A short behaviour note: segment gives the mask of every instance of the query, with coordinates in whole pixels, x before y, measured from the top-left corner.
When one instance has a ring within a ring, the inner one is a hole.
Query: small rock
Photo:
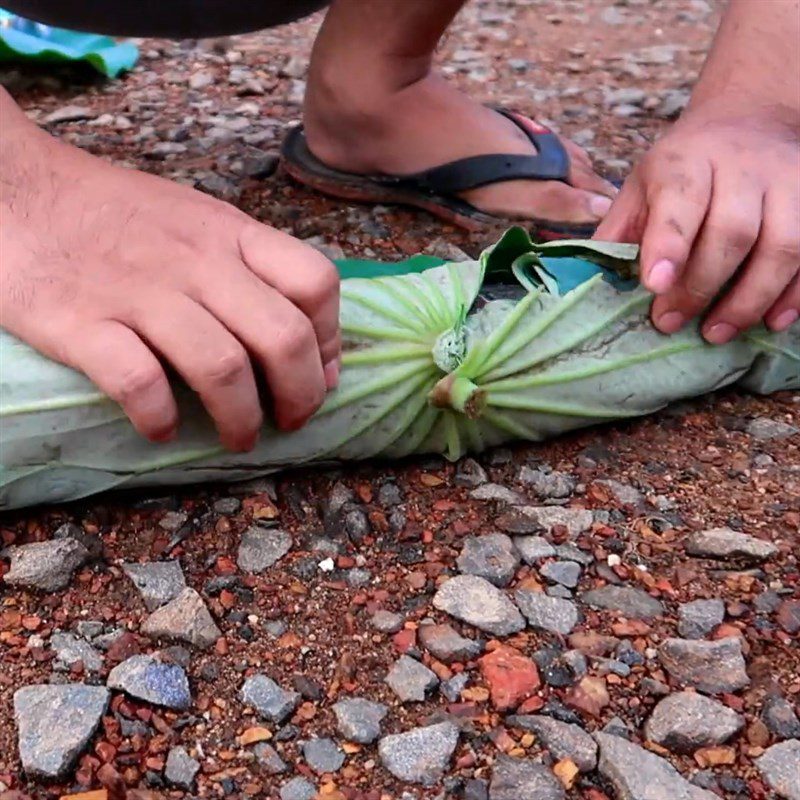
[[[500,645],[481,658],[479,664],[482,675],[489,688],[492,702],[495,708],[502,712],[514,709],[533,694],[539,687],[541,683],[537,667],[533,661],[515,648],[505,645]]]
[[[762,417],[754,419],[748,424],[746,430],[749,435],[760,441],[766,441],[776,439],[785,439],[800,433],[800,429],[779,420],[774,420]]]
[[[54,592],[65,588],[70,582],[75,571],[88,561],[89,554],[85,547],[73,538],[67,538],[11,547],[6,553],[10,558],[10,569],[3,578],[7,585],[47,592]]]
[[[647,739],[675,753],[684,754],[691,754],[700,748],[724,744],[744,727],[744,719],[728,707],[717,701],[692,692],[682,691],[665,698],[656,706],[645,726],[644,731]]]
[[[82,663],[84,670],[89,673],[97,673],[102,669],[104,658],[89,642],[71,634],[58,632],[53,634],[50,639],[50,646],[56,653],[57,658],[54,667],[67,672],[77,662]]]
[[[385,705],[360,698],[345,698],[337,702],[333,707],[337,722],[337,729],[340,735],[347,740],[362,744],[369,744],[375,741],[381,735],[381,723],[388,713],[388,709]]]
[[[581,566],[577,563],[573,561],[555,561],[544,564],[539,571],[541,575],[549,581],[560,584],[569,588],[575,588],[578,584],[581,573]]]
[[[436,674],[418,661],[404,654],[394,664],[387,675],[385,681],[402,702],[423,702],[429,692],[436,688],[439,682]]]
[[[253,747],[253,752],[257,760],[260,767],[269,775],[276,775],[281,774],[287,770],[288,766],[281,758],[274,747],[265,742],[259,742]]]
[[[776,616],[776,620],[778,624],[783,630],[792,635],[797,634],[800,630],[800,600],[794,600],[788,599],[783,601],[777,610]]]
[[[448,664],[455,662],[463,662],[470,661],[481,653],[481,644],[474,640],[463,637],[450,625],[442,624],[440,625],[422,625],[418,631],[418,637],[421,645],[438,660]]]
[[[171,561],[142,563],[128,563],[122,565],[122,569],[140,593],[148,611],[153,611],[177,597],[187,585],[179,561]]]
[[[571,600],[555,597],[551,597],[543,593],[525,589],[520,589],[515,592],[515,601],[527,619],[530,627],[563,635],[569,634],[579,622],[579,614],[577,606]]]
[[[131,696],[149,703],[179,710],[187,710],[191,704],[191,695],[188,681],[184,669],[176,664],[165,663],[151,655],[134,655],[124,661],[111,670],[107,682],[109,688],[126,692]]]
[[[241,500],[235,497],[223,497],[214,502],[213,509],[215,512],[224,516],[229,516],[237,514],[241,508]]]
[[[725,615],[725,606],[723,601],[718,599],[707,600],[701,599],[685,603],[680,605],[678,631],[681,637],[688,639],[702,639],[723,622]]]
[[[560,760],[567,758],[571,759],[581,772],[592,772],[597,764],[597,745],[593,738],[578,725],[562,722],[551,717],[540,715],[520,715],[508,719],[509,724],[533,732],[555,759]]]
[[[281,723],[289,717],[300,704],[301,698],[299,693],[285,690],[269,677],[261,674],[257,674],[247,678],[242,687],[241,694],[242,702],[254,708],[264,718],[277,724]]]
[[[14,693],[14,716],[18,732],[18,747],[23,769],[30,779],[55,780],[67,775],[99,726],[108,706],[110,694],[106,688],[76,684],[24,686]]]
[[[194,589],[187,587],[174,599],[151,614],[141,627],[142,632],[151,637],[183,641],[200,649],[206,649],[212,646],[222,634],[201,597]]]
[[[380,758],[383,765],[391,774],[400,780],[425,786],[432,786],[442,777],[458,744],[459,736],[459,727],[451,722],[443,722],[438,724],[413,729],[404,733],[384,737],[380,740],[378,748]]]
[[[474,459],[470,458],[465,458],[458,462],[454,479],[454,483],[458,486],[470,488],[475,488],[487,482],[488,478],[486,473],[482,466]]]
[[[516,536],[513,541],[516,548],[522,557],[526,564],[533,565],[540,560],[554,556],[556,551],[552,544],[543,537],[542,536]]]
[[[97,115],[93,110],[88,107],[75,105],[69,105],[57,109],[45,116],[44,122],[48,124],[58,124],[68,122],[87,120],[94,119]]]
[[[500,755],[494,763],[489,790],[489,800],[520,800],[524,798],[532,800],[563,800],[566,796],[561,783],[545,765],[526,759],[516,758]]]
[[[660,119],[676,119],[688,104],[691,96],[690,92],[686,90],[668,90],[664,95],[655,113]]]
[[[200,763],[190,756],[184,747],[171,748],[168,754],[164,774],[169,784],[192,792],[196,776],[200,769]]]
[[[303,754],[306,761],[313,771],[318,774],[333,773],[338,772],[344,764],[345,755],[335,742],[329,738],[320,738],[307,741],[303,746]]]
[[[761,713],[761,717],[769,730],[780,740],[795,738],[800,738],[800,721],[792,705],[782,697],[774,695],[766,699]]]
[[[671,638],[665,640],[658,649],[658,656],[663,666],[675,680],[684,685],[693,687],[702,692],[710,694],[726,692],[735,692],[749,685],[750,681],[747,675],[739,637],[730,637],[711,642]]]
[[[440,683],[440,692],[449,702],[454,703],[459,701],[461,697],[461,693],[465,690],[469,682],[469,677],[466,671],[455,675],[448,680]]]
[[[737,560],[752,563],[759,563],[775,555],[778,551],[775,545],[746,534],[740,533],[727,528],[719,528],[693,534],[686,542],[686,552],[693,556],[725,560]]]
[[[800,800],[800,740],[793,739],[774,745],[767,749],[763,755],[756,760],[756,766],[766,782],[778,795],[786,800]]]
[[[611,479],[595,480],[596,484],[607,489],[612,495],[621,505],[637,507],[644,503],[644,498],[641,492],[633,486]],[[630,103],[637,105],[643,100],[645,95],[643,91],[634,89],[633,91],[637,92],[636,101],[629,99],[623,102]]]
[[[201,90],[207,88],[213,84],[215,80],[215,77],[213,73],[209,71],[198,71],[191,75],[188,82],[189,88],[195,90]]]
[[[403,625],[403,616],[386,610],[377,610],[371,620],[372,626],[380,632],[390,634],[395,633],[401,629]]]
[[[555,471],[549,472],[528,467],[522,467],[519,477],[521,483],[532,487],[533,491],[542,499],[561,499],[570,497],[574,491],[577,483],[572,477],[565,473]]]
[[[245,572],[260,573],[271,567],[291,550],[292,538],[287,532],[279,529],[265,529],[253,526],[243,533],[236,564]]]
[[[509,598],[487,580],[478,576],[468,575],[460,575],[447,580],[438,590],[433,599],[434,607],[460,620],[497,636],[505,636],[522,630],[525,626],[525,620]]]
[[[486,579],[496,586],[501,587],[505,586],[511,581],[520,563],[520,559],[512,541],[506,534],[498,533],[468,538],[457,560],[457,565],[462,573],[479,576]]]
[[[475,500],[500,502],[512,505],[517,505],[523,502],[523,498],[517,493],[507,487],[492,483],[488,483],[480,486],[470,492],[470,497]]]
[[[585,592],[580,599],[590,607],[615,611],[630,619],[649,619],[660,617],[663,613],[663,607],[661,603],[642,590],[630,587],[609,585],[602,588]]]
[[[585,509],[569,508],[558,506],[523,506],[518,511],[530,518],[536,525],[538,530],[551,534],[555,527],[562,527],[566,528],[571,538],[574,538],[590,529],[593,523],[593,515],[591,511]]]
[[[279,794],[281,800],[314,800],[317,796],[317,791],[315,787],[311,782],[304,778],[297,776],[289,781],[281,787]]]

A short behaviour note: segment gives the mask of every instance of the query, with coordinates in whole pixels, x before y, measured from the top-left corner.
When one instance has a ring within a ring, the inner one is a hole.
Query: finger
[[[665,156],[655,169],[647,193],[648,210],[641,241],[640,263],[642,284],[650,291],[656,294],[663,294],[676,284],[687,263],[696,237],[705,219],[711,200],[712,175],[710,166],[696,168],[696,172],[691,174],[676,161],[671,163]]]
[[[772,192],[767,194],[764,203],[764,214],[761,234],[750,258],[736,284],[713,310],[704,324],[703,331],[706,338],[715,343],[723,343],[733,338],[738,332],[748,329],[759,322],[792,282],[800,269],[800,204],[797,197],[789,197]]]
[[[600,223],[593,237],[593,239],[616,242],[639,242],[644,221],[646,217],[646,206],[643,189],[638,177],[634,174],[626,181],[613,203],[608,213]]]
[[[674,286],[654,302],[652,315],[657,324],[664,332],[671,333],[706,309],[747,258],[758,237],[763,213],[763,193],[737,178],[733,180],[720,174],[715,182],[706,219],[692,247],[688,261]]]
[[[316,333],[310,319],[283,295],[247,270],[235,269],[219,271],[226,278],[218,284],[212,282],[204,288],[201,300],[204,306],[241,341],[264,370],[273,400],[276,423],[280,428],[291,430],[301,427],[323,402],[326,394],[326,382]]]
[[[341,349],[339,330],[339,275],[331,261],[310,246],[269,227],[255,223],[245,227],[239,240],[242,259],[249,269],[297,306],[311,322],[318,342],[321,358],[328,375],[328,387],[332,389],[336,382],[330,379],[337,375]]]
[[[200,305],[184,295],[174,295],[167,298],[149,298],[144,311],[137,312],[130,321],[132,327],[167,359],[200,397],[206,409],[215,422],[222,444],[230,450],[241,451],[251,450],[257,440],[263,417],[250,358],[242,345],[227,328]]]
[[[800,270],[784,291],[778,300],[768,312],[765,319],[767,326],[774,331],[778,332],[786,330],[800,319]]]
[[[137,431],[151,441],[162,442],[174,438],[178,425],[178,413],[177,406],[164,369],[153,353],[136,333],[121,323],[111,320],[98,322],[64,337],[62,356],[65,363],[82,372],[103,392],[120,405]]]

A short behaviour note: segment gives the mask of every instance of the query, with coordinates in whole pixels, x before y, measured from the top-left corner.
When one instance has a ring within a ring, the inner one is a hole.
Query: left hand
[[[762,320],[773,331],[785,330],[800,318],[800,132],[784,123],[754,116],[704,112],[702,108],[689,112],[659,141],[636,167],[593,238],[613,241],[641,243],[641,282],[657,296],[652,307],[653,322],[663,333],[674,333],[711,305],[702,325],[702,334],[710,343],[723,344]]]

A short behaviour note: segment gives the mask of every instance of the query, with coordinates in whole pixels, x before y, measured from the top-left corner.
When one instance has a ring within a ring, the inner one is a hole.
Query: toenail
[[[598,218],[603,218],[608,212],[612,204],[612,199],[602,195],[593,194],[590,200],[590,209],[592,214]]]

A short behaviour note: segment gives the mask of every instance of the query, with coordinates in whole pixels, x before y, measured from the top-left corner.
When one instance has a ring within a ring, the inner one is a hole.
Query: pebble
[[[771,543],[746,534],[734,531],[728,528],[719,528],[696,533],[690,536],[687,541],[685,547],[688,554],[693,556],[725,560],[732,560],[745,561],[751,563],[759,563],[775,555],[778,551],[777,547]]]
[[[519,475],[519,481],[524,484],[530,486],[540,499],[562,499],[570,497],[576,486],[576,481],[566,473],[554,471],[550,472],[523,466]]]
[[[564,722],[542,715],[518,715],[508,719],[509,724],[534,733],[539,741],[547,748],[555,759],[560,760],[567,758],[571,759],[581,772],[591,772],[596,768],[598,746],[592,737],[578,725]]]
[[[482,648],[480,642],[461,636],[452,626],[445,624],[437,625],[422,625],[418,630],[418,638],[421,645],[438,660],[448,664],[455,662],[464,662],[472,660],[480,654]]]
[[[36,685],[22,687],[15,692],[13,699],[15,721],[18,733],[18,746],[22,766],[29,778],[44,780],[55,780],[66,776],[96,731],[109,704],[110,694],[107,688],[78,684]]]
[[[546,766],[528,759],[512,758],[501,754],[494,763],[489,790],[489,800],[520,800],[524,798],[539,800],[563,800],[566,796],[561,783]]]
[[[436,674],[418,661],[404,654],[394,663],[386,677],[385,681],[402,702],[423,702],[428,694],[438,685],[439,681]]]
[[[338,772],[344,764],[345,755],[333,739],[327,738],[315,738],[303,743],[303,755],[310,768],[318,774],[333,773]]]
[[[142,632],[151,637],[182,641],[200,649],[208,649],[223,635],[213,619],[201,596],[192,588],[186,587],[178,596],[152,613],[141,627]]]
[[[403,627],[403,616],[387,610],[377,610],[371,619],[371,626],[382,633],[391,634],[397,632]]]
[[[285,690],[270,678],[262,674],[256,674],[246,679],[241,690],[241,696],[242,702],[254,708],[264,718],[277,724],[281,723],[291,716],[301,702],[301,695],[297,692]]]
[[[503,712],[514,709],[531,696],[540,687],[541,683],[536,663],[516,649],[507,645],[500,645],[479,660],[480,669],[484,682],[488,685],[493,706],[499,711]]]
[[[756,760],[756,766],[766,782],[778,795],[786,800],[800,800],[800,740],[792,739],[769,747],[761,757]]]
[[[388,709],[385,705],[362,698],[345,698],[340,700],[332,707],[337,720],[337,729],[340,735],[346,740],[362,744],[370,744],[380,737],[382,721],[388,713]]]
[[[670,120],[678,117],[688,104],[691,96],[690,92],[686,90],[668,90],[664,94],[660,103],[655,112],[657,117]]]
[[[459,727],[451,722],[443,722],[434,725],[419,727],[403,733],[387,736],[381,739],[378,746],[379,757],[385,769],[400,780],[425,786],[433,786],[443,775],[451,759],[459,740]]]
[[[747,674],[740,639],[736,637],[730,637],[711,642],[673,638],[665,640],[658,649],[658,656],[663,666],[676,681],[705,693],[712,694],[726,692],[735,692],[749,685],[750,681]]]
[[[769,730],[780,740],[795,738],[800,738],[800,721],[794,708],[785,698],[773,694],[766,699],[760,716]]]
[[[622,737],[603,733],[595,733],[594,737],[599,746],[598,771],[613,786],[618,797],[628,800],[720,800],[716,795],[691,784],[665,759],[644,749]]]
[[[487,580],[478,576],[468,575],[460,575],[447,580],[438,590],[433,599],[434,607],[460,620],[496,636],[505,636],[522,630],[525,626],[525,621],[519,610],[505,594]]]
[[[289,781],[281,787],[279,794],[281,800],[315,800],[317,793],[316,787],[309,781],[303,777],[297,776]]]
[[[190,756],[184,747],[179,746],[171,748],[168,754],[164,773],[168,783],[172,785],[189,791],[193,790],[196,776],[200,769],[200,765],[198,761]]]
[[[516,602],[532,628],[567,636],[579,622],[579,612],[576,604],[567,599],[549,596],[543,593],[526,589],[520,589],[515,592]]]
[[[457,465],[454,480],[455,485],[470,488],[475,488],[487,482],[488,478],[486,473],[482,466],[473,458],[464,458],[459,461]]]
[[[50,647],[56,652],[56,660],[53,667],[62,671],[67,671],[78,662],[82,663],[84,670],[89,673],[99,672],[103,666],[104,658],[94,647],[85,640],[72,634],[57,632],[50,637]]]
[[[122,565],[123,571],[133,583],[140,594],[148,611],[153,611],[177,597],[187,587],[183,571],[177,560],[159,562],[139,563],[128,563]]]
[[[68,105],[57,109],[44,117],[44,122],[48,124],[56,124],[93,119],[97,115],[93,110],[88,107],[75,105]]]
[[[540,560],[555,556],[556,550],[548,540],[542,536],[516,536],[513,541],[517,550],[526,564],[533,565]]]
[[[448,680],[440,683],[440,692],[449,702],[454,703],[459,701],[462,693],[466,688],[469,682],[469,675],[465,672],[457,674]]]
[[[560,584],[569,588],[575,588],[578,584],[581,573],[581,566],[577,563],[573,561],[552,561],[543,565],[539,571],[541,575],[549,581]]]
[[[699,748],[720,745],[726,742],[743,728],[744,720],[740,715],[720,702],[693,692],[682,691],[665,698],[656,706],[646,724],[644,730],[647,739],[675,753],[682,754],[691,754]]]
[[[767,441],[777,439],[785,439],[800,433],[800,429],[781,421],[762,417],[751,420],[746,427],[746,432],[754,438],[760,441]]]
[[[292,538],[287,532],[279,529],[264,529],[254,525],[243,533],[237,557],[237,564],[244,572],[260,573],[271,567],[291,550]]]
[[[283,773],[288,769],[288,765],[283,761],[273,746],[265,742],[259,742],[253,747],[253,752],[257,760],[260,767],[269,775],[277,775]]]
[[[498,484],[488,483],[480,486],[470,492],[470,497],[475,500],[500,502],[512,505],[518,505],[523,502],[523,498],[517,493],[507,487]]]
[[[153,655],[134,655],[124,661],[111,670],[107,682],[109,688],[122,691],[137,699],[157,705],[178,710],[187,710],[191,704],[191,695],[188,680],[184,670],[180,665],[163,662]]]
[[[776,619],[781,628],[788,633],[793,635],[800,632],[800,600],[787,599],[782,602],[777,610]]]
[[[188,84],[190,89],[196,90],[200,90],[210,87],[215,81],[215,77],[213,73],[209,71],[199,71],[194,73],[189,77]]]
[[[637,507],[643,504],[644,500],[644,496],[639,490],[632,486],[613,479],[602,479],[594,481],[596,484],[607,489],[612,495],[621,505]],[[644,92],[635,89],[633,90],[625,90],[636,92],[636,99],[626,99],[623,103],[637,105],[644,99]]]
[[[520,563],[520,558],[510,537],[502,532],[467,538],[457,561],[458,569],[463,573],[482,577],[499,587],[504,587],[511,581]]]
[[[580,596],[581,601],[593,608],[615,611],[630,619],[651,619],[662,616],[664,610],[662,604],[644,591],[633,587],[608,585],[604,587],[586,592]]]
[[[565,527],[572,538],[574,538],[590,529],[593,523],[593,515],[591,511],[585,509],[567,508],[556,506],[523,506],[518,510],[533,521],[536,525],[537,530],[552,534],[554,527]]]
[[[679,613],[678,632],[681,637],[688,639],[702,639],[723,622],[725,615],[725,606],[723,601],[719,599],[700,599],[679,605]]]
[[[85,547],[73,538],[66,538],[11,547],[6,551],[6,556],[10,558],[10,569],[2,578],[7,585],[47,592],[54,592],[62,589],[69,585],[75,571],[88,561],[89,553]]]

